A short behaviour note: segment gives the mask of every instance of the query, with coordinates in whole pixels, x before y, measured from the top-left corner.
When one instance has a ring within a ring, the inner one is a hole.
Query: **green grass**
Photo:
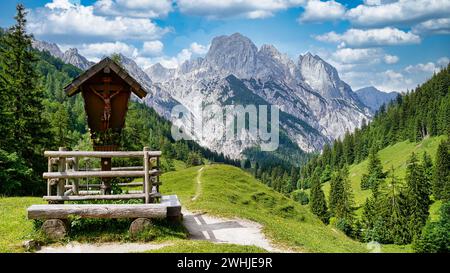
[[[0,253],[9,252],[23,252],[24,250],[21,245],[24,240],[31,239],[35,233],[33,227],[33,221],[27,220],[26,209],[29,205],[43,203],[42,198],[34,197],[0,197]]]
[[[240,169],[232,166],[216,164],[204,166],[201,178],[201,194],[195,201],[191,200],[196,191],[196,177],[201,166],[186,169],[181,171],[167,173],[162,176],[163,185],[161,189],[164,194],[177,194],[183,205],[190,210],[206,212],[219,216],[244,218],[258,222],[264,226],[263,230],[266,235],[280,246],[303,252],[367,252],[366,245],[352,240],[342,233],[325,225],[316,217],[309,212],[307,208],[300,205],[294,201],[271,189]]]
[[[192,241],[184,240],[176,242],[174,245],[167,246],[159,249],[148,251],[150,253],[263,253],[268,252],[261,248],[254,246],[247,246],[232,244],[216,243],[212,243],[208,241]]]

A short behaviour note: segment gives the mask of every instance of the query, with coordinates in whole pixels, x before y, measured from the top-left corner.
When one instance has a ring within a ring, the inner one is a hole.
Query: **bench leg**
[[[49,219],[44,222],[42,226],[42,229],[46,236],[51,239],[55,240],[59,240],[65,237],[68,233],[68,227],[67,223],[63,220],[59,219]]]
[[[131,237],[134,238],[141,232],[150,228],[153,226],[151,219],[147,218],[136,218],[131,224],[129,230]]]

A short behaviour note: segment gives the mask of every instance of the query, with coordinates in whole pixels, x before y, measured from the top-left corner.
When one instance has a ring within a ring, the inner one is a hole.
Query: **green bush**
[[[307,205],[309,202],[309,194],[302,190],[298,190],[293,192],[292,193],[292,197],[294,200],[298,202],[302,205]]]
[[[19,195],[23,193],[25,189],[23,188],[27,186],[26,182],[30,182],[30,183],[34,181],[33,172],[32,168],[28,168],[24,160],[15,153],[9,153],[1,149],[0,150],[0,194],[5,195]],[[27,185],[31,187],[33,185]]]

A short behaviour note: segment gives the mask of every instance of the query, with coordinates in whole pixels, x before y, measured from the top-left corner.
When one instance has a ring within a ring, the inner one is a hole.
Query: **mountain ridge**
[[[364,87],[357,90],[355,92],[358,96],[361,101],[366,105],[374,112],[375,112],[384,104],[386,104],[395,99],[400,93],[394,91],[390,92],[384,92],[380,90],[373,86],[367,86],[369,87]]]
[[[352,131],[366,121],[371,120],[371,111],[359,99],[350,86],[341,80],[336,69],[316,55],[309,53],[299,56],[296,61],[281,53],[272,45],[264,44],[259,48],[248,38],[238,33],[214,37],[206,56],[188,60],[175,69],[169,69],[157,63],[144,71],[131,59],[119,53],[122,64],[143,86],[150,94],[143,100],[149,107],[153,107],[162,116],[170,120],[172,107],[181,103],[190,112],[197,121],[206,121],[204,125],[208,138],[203,138],[194,131],[190,136],[197,140],[201,145],[234,158],[241,158],[244,151],[261,143],[257,136],[246,135],[247,140],[225,140],[220,136],[215,134],[219,125],[208,122],[208,117],[202,117],[202,105],[214,104],[223,107],[230,101],[246,101],[246,99],[238,96],[249,96],[250,92],[258,97],[260,102],[266,105],[276,105],[280,110],[280,126],[289,138],[304,152],[320,151],[323,145],[343,136],[348,131]],[[57,57],[63,57],[65,62],[71,61],[83,69],[91,65],[65,57],[55,44],[41,42],[32,44],[40,50],[45,50]],[[77,50],[71,50],[72,55],[78,54]]]

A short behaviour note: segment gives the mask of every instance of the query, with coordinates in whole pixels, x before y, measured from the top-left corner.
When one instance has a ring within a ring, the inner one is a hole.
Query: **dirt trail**
[[[198,173],[196,177],[196,192],[193,198],[192,197],[192,201],[194,201],[200,196],[201,192],[201,175],[203,171],[204,167],[201,167],[198,171]]]
[[[289,251],[280,249],[272,245],[262,232],[262,226],[258,223],[243,219],[237,218],[231,219],[221,218],[205,214],[206,213],[193,213],[183,208],[183,222],[190,234],[190,238],[194,240],[207,240],[216,243],[230,243],[242,245],[254,245],[272,252],[287,252]],[[196,179],[196,191],[195,195],[192,199],[194,202],[200,195],[202,190],[201,187],[201,176],[205,167],[201,167],[198,171]]]

